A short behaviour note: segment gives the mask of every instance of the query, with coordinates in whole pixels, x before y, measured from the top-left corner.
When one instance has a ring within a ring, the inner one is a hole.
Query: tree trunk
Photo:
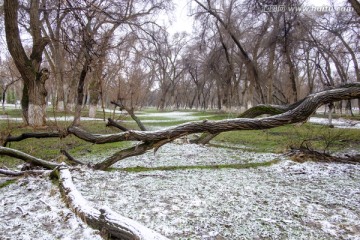
[[[36,80],[35,81],[33,86],[33,84],[29,85],[32,87],[29,90],[29,99],[28,118],[28,122],[30,126],[34,126],[35,127],[40,126],[44,126],[46,123],[46,100],[47,92],[45,88],[45,81],[48,79],[49,73],[47,69],[42,69],[38,75]]]
[[[82,70],[80,74],[79,80],[77,88],[77,95],[75,109],[75,114],[74,118],[73,125],[76,126],[80,125],[81,113],[83,105],[84,97],[84,90],[85,80],[87,73],[89,69],[90,61],[91,61],[89,57],[86,57],[85,62],[82,68]]]
[[[360,97],[360,83],[354,83],[345,85],[332,89],[309,95],[308,97],[291,105],[290,110],[283,113],[268,117],[252,119],[248,118],[244,118],[216,121],[201,121],[182,124],[174,127],[156,131],[130,131],[114,134],[99,135],[89,133],[76,127],[70,127],[67,131],[86,141],[98,144],[103,144],[112,142],[129,141],[139,141],[143,143],[136,146],[119,152],[103,162],[96,164],[101,169],[106,169],[111,165],[124,158],[130,156],[139,155],[152,148],[156,148],[177,138],[185,136],[189,134],[207,132],[213,134],[217,134],[222,132],[238,130],[252,130],[267,129],[294,123],[303,122],[307,120],[319,106],[333,102],[343,100],[355,99]]]
[[[30,29],[33,42],[32,51],[29,59],[23,47],[18,26],[18,0],[5,0],[4,3],[5,27],[7,46],[18,70],[22,77],[24,85],[23,92],[23,96],[21,102],[23,113],[23,117],[25,124],[28,124],[33,127],[38,127],[46,124],[45,118],[46,118],[46,100],[47,93],[45,87],[45,82],[48,78],[49,72],[46,68],[40,71],[40,67],[42,60],[42,54],[46,46],[49,42],[49,39],[41,37],[39,6],[39,0],[32,0],[30,4]]]

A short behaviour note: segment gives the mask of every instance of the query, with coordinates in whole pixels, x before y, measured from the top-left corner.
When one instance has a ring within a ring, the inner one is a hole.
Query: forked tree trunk
[[[6,39],[8,48],[18,70],[22,77],[24,85],[21,103],[23,111],[24,123],[34,127],[42,126],[46,124],[45,118],[46,114],[45,110],[46,106],[46,100],[45,100],[47,93],[45,87],[45,82],[48,78],[49,72],[46,68],[40,71],[40,67],[42,60],[42,55],[45,48],[49,42],[49,38],[43,38],[41,35],[39,7],[40,1],[38,0],[31,0],[30,5],[30,28],[33,44],[31,53],[29,58],[27,55],[22,44],[18,24],[18,11],[19,5],[18,0],[5,0],[3,5],[4,9]]]

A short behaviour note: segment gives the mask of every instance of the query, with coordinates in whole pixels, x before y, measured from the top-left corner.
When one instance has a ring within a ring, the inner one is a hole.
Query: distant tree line
[[[45,125],[45,107],[50,102],[60,111],[72,112],[75,116],[74,125],[79,125],[81,112],[85,107],[89,108],[89,116],[94,117],[98,107],[110,107],[113,100],[131,111],[147,106],[155,106],[160,110],[181,108],[233,110],[247,109],[258,104],[291,104],[316,91],[328,89],[341,84],[360,81],[359,61],[359,17],[355,11],[301,12],[286,10],[291,6],[300,6],[301,2],[293,0],[270,1],[264,0],[240,0],[212,1],[198,0],[188,1],[188,9],[195,20],[191,34],[183,33],[169,34],[167,26],[161,26],[157,20],[161,14],[170,14],[174,7],[171,1],[163,0],[129,1],[101,0],[82,1],[38,0],[4,0],[1,34],[6,37],[9,54],[3,52],[0,77],[3,93],[7,91],[12,102],[15,96],[20,99],[25,123],[34,126]],[[266,11],[268,4],[285,6],[284,11]],[[346,101],[335,104],[341,109],[351,109],[351,101]],[[11,92],[7,87],[11,83]],[[22,79],[15,83],[14,79]]]

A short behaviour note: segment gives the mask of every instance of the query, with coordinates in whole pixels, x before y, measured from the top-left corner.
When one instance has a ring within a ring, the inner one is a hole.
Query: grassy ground
[[[7,146],[24,152],[40,158],[48,160],[55,159],[59,154],[60,149],[67,150],[70,154],[76,158],[83,159],[85,160],[94,156],[104,157],[115,151],[131,145],[131,143],[125,142],[113,143],[98,145],[86,142],[73,136],[68,136],[64,138],[28,139],[18,142],[10,142]],[[48,122],[49,126],[47,129],[34,129],[22,126],[20,122],[13,122],[4,120],[0,122],[0,132],[2,136],[6,136],[9,134],[16,136],[26,132],[39,132],[50,131],[60,129],[65,130],[70,124],[70,122],[59,121],[57,122]],[[92,133],[106,134],[119,132],[116,130],[118,129],[106,127],[106,123],[101,121],[82,121],[81,127]],[[3,165],[13,167],[23,162],[6,156],[0,156],[0,167],[5,166]],[[127,124],[128,128],[133,124]],[[20,117],[16,115],[13,117]]]
[[[302,125],[289,125],[266,130],[237,131],[222,133],[213,140],[214,146],[221,145],[244,145],[249,151],[264,152],[273,152],[278,153],[283,152],[290,147],[298,147],[302,145],[322,151],[336,151],[347,148],[360,150],[360,130],[330,128],[323,126],[306,123]],[[76,158],[79,158],[86,161],[91,158],[94,161],[99,161],[117,150],[130,146],[132,143],[125,142],[97,145],[85,142],[73,136],[68,136],[61,139],[56,138],[44,139],[29,139],[19,142],[12,142],[7,146],[38,157],[49,160],[58,157],[60,149],[65,149]],[[9,134],[15,136],[25,132],[56,130],[57,129],[65,129],[70,125],[71,121],[49,121],[49,129],[35,130],[30,128],[22,127],[21,122],[13,122],[9,120],[0,120],[0,132],[3,137]],[[190,121],[185,119],[162,116],[148,116],[147,113],[158,113],[153,109],[147,109],[138,114],[139,118],[143,120],[155,120],[150,123],[145,123],[146,126],[153,127],[166,127],[180,124]],[[82,127],[90,132],[102,134],[119,132],[117,129],[105,127],[106,123],[102,121],[82,121]],[[232,118],[236,116],[234,114],[198,111],[200,112],[191,112],[191,116],[198,120],[218,120]],[[0,156],[0,167],[5,166],[14,166],[20,164],[21,162],[10,157]],[[135,123],[129,123],[130,117],[116,114],[115,119],[128,120],[123,124],[130,128],[136,128]],[[21,118],[21,113],[19,109],[10,109],[6,111],[9,117]],[[47,116],[65,116],[64,112],[54,112],[50,109]],[[97,118],[102,118],[103,114],[100,110],[97,114]],[[111,113],[106,113],[106,117],[113,117]],[[82,115],[86,117],[88,113],[84,111]]]
[[[345,129],[331,128],[324,126],[307,123],[302,125],[288,125],[266,130],[254,130],[238,131],[222,133],[213,140],[219,142],[237,144],[241,144],[248,147],[250,151],[279,153],[284,151],[290,147],[300,147],[301,145],[316,149],[320,151],[337,151],[346,148],[352,148],[360,150],[360,130],[356,129]]]

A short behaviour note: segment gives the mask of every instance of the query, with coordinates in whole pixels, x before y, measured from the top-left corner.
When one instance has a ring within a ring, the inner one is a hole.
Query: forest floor
[[[220,134],[209,147],[185,143],[186,139],[165,145],[156,152],[150,151],[143,155],[126,159],[118,163],[109,171],[93,171],[86,168],[73,169],[74,184],[83,195],[94,207],[106,205],[124,216],[134,219],[172,239],[332,239],[360,239],[360,165],[310,162],[300,163],[292,161],[282,153],[285,147],[301,144],[305,139],[315,148],[339,154],[360,153],[360,129],[332,129],[312,124],[304,124],[300,126],[284,127],[263,131],[243,131]],[[101,239],[98,232],[88,227],[68,209],[62,200],[56,183],[52,183],[46,175],[40,178],[24,177],[10,182],[8,178],[2,178],[0,185],[0,239]],[[153,129],[170,126],[185,121],[223,118],[227,116],[210,113],[194,113],[190,112],[172,113],[145,112],[138,115]],[[57,143],[58,147],[63,145],[73,147],[72,154],[82,149],[82,153],[74,156],[83,161],[94,163],[113,150],[109,148],[96,149],[92,145],[81,146],[73,139],[69,142]],[[27,150],[40,157],[40,151],[34,146],[29,150],[26,141],[22,143],[13,143],[11,147]],[[340,120],[342,125],[358,126],[356,120]],[[335,138],[329,146],[325,143]],[[7,161],[7,157],[0,160]]]

